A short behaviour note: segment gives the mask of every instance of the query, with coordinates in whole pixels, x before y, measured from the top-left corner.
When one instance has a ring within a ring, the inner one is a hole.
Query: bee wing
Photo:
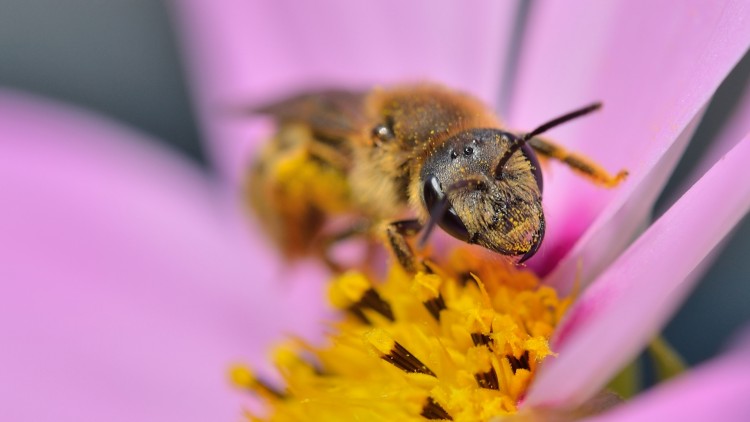
[[[286,98],[279,101],[261,106],[253,109],[254,113],[271,116],[281,124],[290,123],[299,123],[307,125],[316,137],[335,139],[346,138],[359,131],[365,121],[364,112],[364,106],[365,92],[341,90],[326,90],[324,91],[305,93]]]

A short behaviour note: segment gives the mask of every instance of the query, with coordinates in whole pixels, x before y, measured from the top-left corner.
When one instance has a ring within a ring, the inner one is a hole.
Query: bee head
[[[421,174],[423,204],[430,214],[430,221],[425,233],[424,240],[435,224],[454,237],[472,244],[476,244],[505,255],[521,255],[521,261],[531,258],[539,246],[544,234],[544,218],[541,205],[542,177],[537,160],[531,149],[524,145],[513,150],[518,140],[515,135],[496,129],[478,129],[463,130],[446,141],[425,161]]]
[[[423,244],[436,223],[454,237],[506,255],[522,255],[520,262],[527,260],[536,253],[544,236],[545,224],[541,203],[542,178],[536,158],[527,144],[529,140],[559,125],[590,113],[601,108],[601,103],[594,103],[551,120],[520,137],[497,129],[471,129],[460,132],[443,143],[426,161],[421,174],[423,203],[430,214],[430,220],[421,240]]]

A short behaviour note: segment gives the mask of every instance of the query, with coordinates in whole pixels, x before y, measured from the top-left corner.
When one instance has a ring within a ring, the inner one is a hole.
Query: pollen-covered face
[[[501,159],[512,143],[515,135],[495,129],[472,129],[457,134],[432,154],[423,167],[421,177],[423,184],[423,201],[432,218],[436,218],[439,226],[454,237],[472,244],[476,244],[505,255],[520,255],[522,261],[531,257],[536,251],[543,237],[545,224],[541,202],[541,175],[535,158],[529,150],[520,149],[501,165]]]

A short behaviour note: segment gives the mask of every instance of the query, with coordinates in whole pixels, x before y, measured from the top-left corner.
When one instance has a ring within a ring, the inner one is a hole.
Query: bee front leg
[[[595,183],[608,188],[614,188],[627,177],[628,173],[626,170],[622,170],[613,176],[598,164],[584,156],[568,151],[563,147],[542,138],[536,137],[528,140],[528,145],[532,147],[539,155],[560,161],[568,166],[575,171],[586,177]]]
[[[422,229],[423,225],[416,219],[402,220],[389,223],[386,227],[385,231],[390,248],[401,266],[409,273],[416,273],[422,267],[422,263],[417,263],[415,256],[411,247],[406,240],[406,236],[414,236]]]

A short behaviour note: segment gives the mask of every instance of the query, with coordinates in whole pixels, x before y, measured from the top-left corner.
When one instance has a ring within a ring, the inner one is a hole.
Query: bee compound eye
[[[535,154],[532,149],[528,144],[524,144],[521,148],[521,150],[524,155],[529,161],[531,165],[532,169],[533,175],[537,184],[540,193],[543,193],[543,178],[540,164]]]
[[[460,240],[468,242],[470,241],[470,236],[466,227],[462,221],[458,216],[452,205],[439,221],[438,224],[445,232]]]
[[[388,128],[388,127],[382,124],[380,124],[375,126],[372,130],[372,135],[377,141],[384,142],[388,140],[392,137],[392,134]]]
[[[438,179],[434,175],[426,177],[423,187],[423,197],[425,205],[428,211],[431,211],[436,208],[440,201],[447,201],[446,196]]]
[[[377,144],[385,143],[395,138],[395,134],[393,128],[394,123],[392,118],[386,116],[386,122],[378,124],[372,129],[371,133]]]
[[[536,254],[544,238],[546,225],[543,215],[542,215],[537,233],[535,233],[531,247],[521,258],[518,263],[523,263],[532,257]]]

